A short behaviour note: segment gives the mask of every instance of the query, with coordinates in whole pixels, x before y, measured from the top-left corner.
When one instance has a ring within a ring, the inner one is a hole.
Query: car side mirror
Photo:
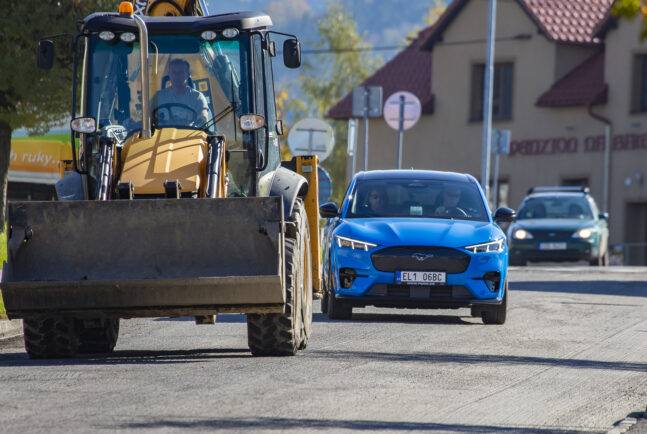
[[[292,69],[300,67],[301,63],[301,53],[300,42],[296,39],[288,39],[284,41],[283,48],[283,57],[285,66]]]
[[[339,216],[339,210],[336,204],[332,202],[328,202],[320,206],[319,211],[320,216],[323,218],[334,218]]]
[[[609,214],[607,212],[603,212],[598,215],[598,218],[602,220],[608,220],[609,218]]]
[[[53,41],[49,40],[40,40],[38,44],[38,48],[37,65],[39,69],[51,69],[53,65],[54,59],[54,53],[55,53]]]
[[[501,207],[496,210],[493,218],[496,223],[511,222],[515,219],[516,215],[515,210],[505,207]]]

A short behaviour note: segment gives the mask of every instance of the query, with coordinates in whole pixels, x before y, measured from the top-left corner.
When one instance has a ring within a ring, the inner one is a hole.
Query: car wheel
[[[492,325],[491,324],[501,325],[505,323],[507,314],[508,284],[506,280],[504,290],[504,296],[501,305],[495,306],[481,312],[481,316],[484,324]]]
[[[512,266],[525,266],[527,265],[527,261],[517,258],[509,258],[509,265]]]
[[[329,296],[327,291],[328,290],[324,291],[321,301],[321,313],[326,314],[328,311],[329,300]]]
[[[329,319],[340,320],[346,320],[351,319],[352,315],[352,307],[343,301],[335,297],[334,292],[330,292],[328,298],[328,310],[327,312]]]

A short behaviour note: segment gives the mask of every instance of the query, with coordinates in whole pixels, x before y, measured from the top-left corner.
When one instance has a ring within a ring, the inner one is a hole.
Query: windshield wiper
[[[228,105],[228,106],[216,115],[214,116],[199,128],[201,130],[205,130],[214,126],[220,121],[228,115],[234,111],[234,107],[232,105]]]

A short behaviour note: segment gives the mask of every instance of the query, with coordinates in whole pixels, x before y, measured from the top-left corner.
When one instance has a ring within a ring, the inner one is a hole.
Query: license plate
[[[548,242],[544,243],[540,243],[539,245],[539,249],[542,250],[566,250],[567,246],[567,242]]]
[[[415,285],[440,285],[446,283],[446,272],[411,271],[398,271],[396,274],[396,283]]]

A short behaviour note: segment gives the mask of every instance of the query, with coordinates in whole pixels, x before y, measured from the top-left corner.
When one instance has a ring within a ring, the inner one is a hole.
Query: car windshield
[[[194,129],[202,129],[211,134],[226,134],[228,146],[242,145],[242,135],[237,118],[248,110],[249,103],[245,97],[249,92],[245,89],[249,84],[247,63],[249,58],[247,36],[244,32],[237,39],[227,40],[220,37],[212,41],[202,40],[199,35],[150,35],[149,60],[152,124],[154,128],[169,126]],[[139,42],[126,43],[117,39],[105,41],[93,34],[90,44],[91,59],[89,63],[90,77],[85,114],[97,119],[100,128],[111,126],[124,126],[129,133],[141,129],[141,95]]]
[[[453,219],[477,221],[488,221],[488,215],[481,196],[476,186],[467,182],[443,181],[424,179],[385,179],[381,180],[366,180],[357,183],[349,197],[349,202],[346,218],[407,217]]]
[[[593,218],[588,202],[584,197],[548,196],[541,196],[543,197],[530,198],[524,201],[517,215],[517,220],[532,219],[572,219],[587,220]]]

